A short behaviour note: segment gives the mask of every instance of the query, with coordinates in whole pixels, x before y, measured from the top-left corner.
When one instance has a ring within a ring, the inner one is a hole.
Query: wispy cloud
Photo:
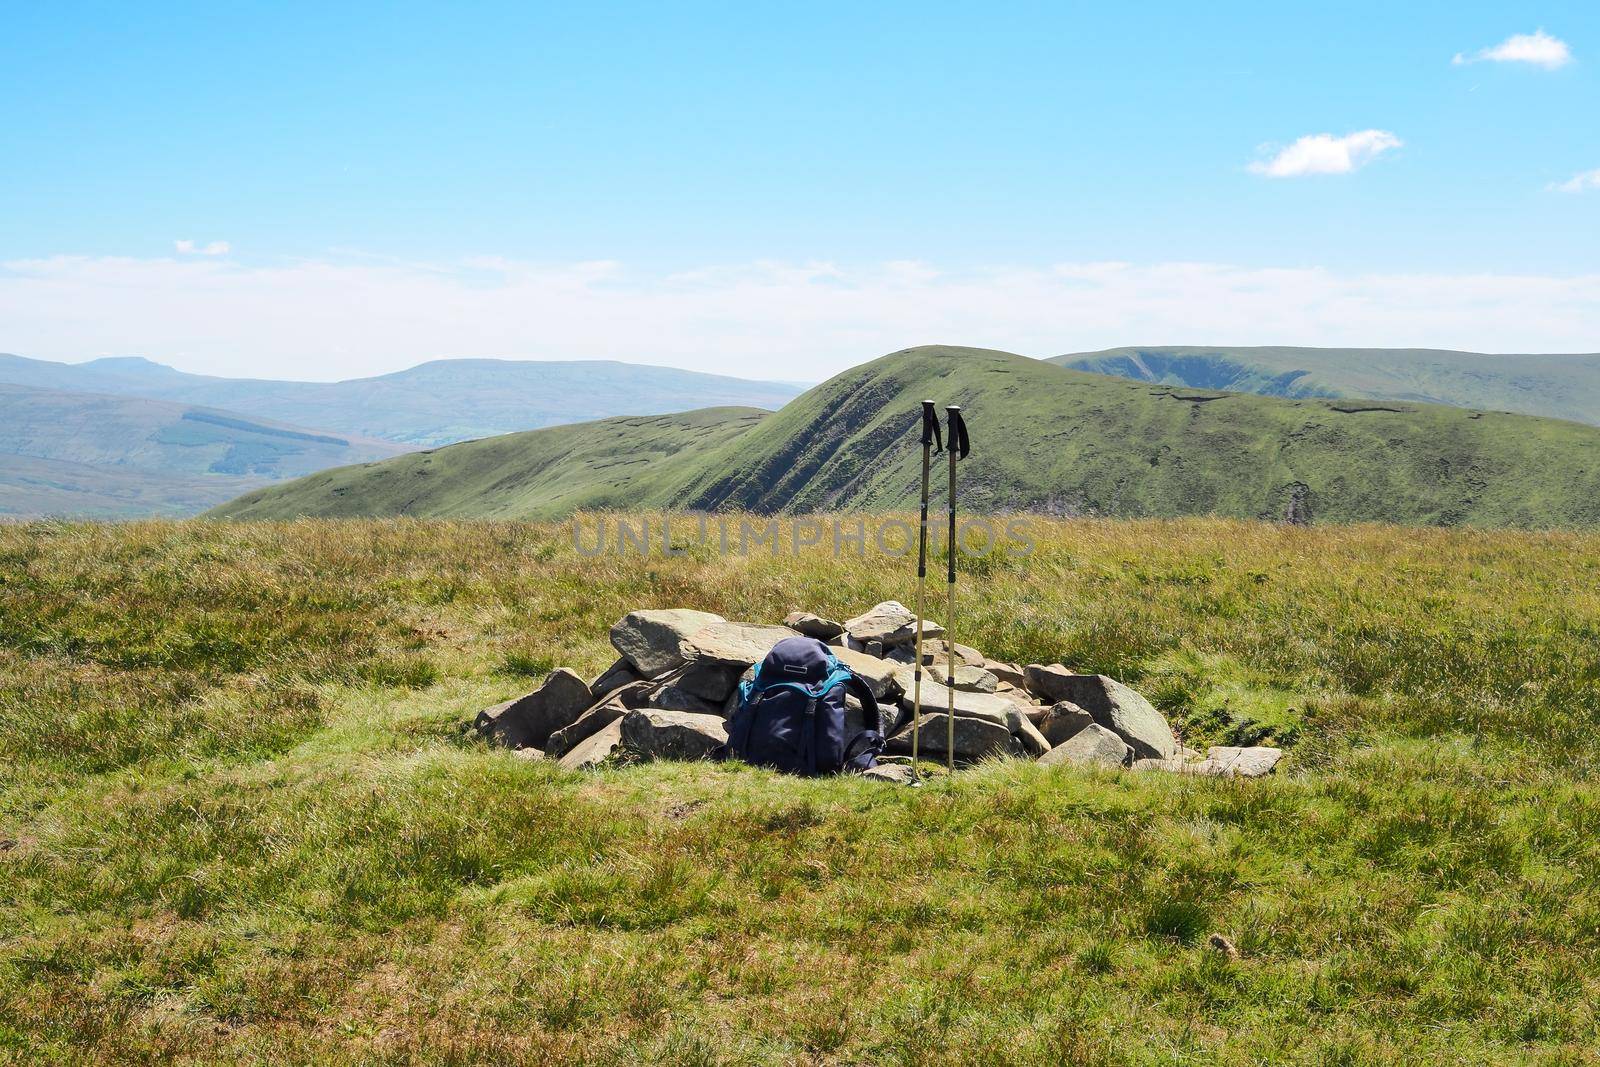
[[[1572,62],[1571,51],[1567,43],[1541,29],[1531,34],[1517,34],[1496,45],[1482,49],[1472,54],[1457,53],[1452,61],[1455,66],[1478,62],[1527,63],[1548,70],[1558,69]]]
[[[1554,183],[1549,187],[1553,190],[1568,193],[1577,193],[1589,191],[1600,190],[1600,168],[1579,173],[1568,180],[1560,183]]]
[[[1385,152],[1402,146],[1403,142],[1391,131],[1368,129],[1337,137],[1328,133],[1303,136],[1269,159],[1255,162],[1249,165],[1250,172],[1276,178],[1347,173],[1359,168]]]
[[[0,350],[53,359],[82,359],[101,352],[139,353],[191,370],[226,374],[323,379],[385,372],[432,358],[470,356],[546,359],[623,359],[754,377],[819,379],[885,352],[920,343],[962,343],[1040,355],[1129,344],[1204,343],[1432,347],[1503,351],[1593,351],[1600,346],[1600,275],[1364,274],[1315,269],[1259,269],[1212,263],[1077,262],[958,271],[923,262],[761,262],[650,272],[621,263],[533,263],[495,258],[419,265],[344,259],[259,265],[204,258],[59,257],[0,262]]]
[[[185,255],[220,256],[228,254],[232,248],[228,241],[214,241],[201,245],[193,240],[174,240],[174,248],[177,253]]]

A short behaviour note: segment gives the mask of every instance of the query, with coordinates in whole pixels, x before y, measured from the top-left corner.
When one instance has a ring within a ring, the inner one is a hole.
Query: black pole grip
[[[948,406],[946,410],[949,418],[949,429],[948,438],[952,452],[957,453],[957,458],[964,459],[969,454],[970,446],[967,429],[959,406]]]
[[[935,400],[923,400],[922,405],[922,429],[921,444],[925,446],[934,445],[936,451],[943,451],[943,441],[940,434],[939,422],[935,408]]]

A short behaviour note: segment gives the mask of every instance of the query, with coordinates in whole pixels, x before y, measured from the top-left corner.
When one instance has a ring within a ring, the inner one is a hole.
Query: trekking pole
[[[964,459],[969,451],[968,435],[959,405],[947,405],[949,456],[947,563],[947,620],[945,626],[944,639],[947,652],[947,768],[953,775],[955,742],[954,713],[956,670],[954,639],[955,595],[957,543],[956,508],[956,466],[958,458]]]
[[[941,451],[943,447],[934,400],[923,400],[922,405],[922,451],[918,573],[916,605],[912,749],[912,769],[914,782],[919,777],[920,694],[923,666],[923,623],[928,533],[928,510],[930,491],[930,472],[931,458],[936,446]]]

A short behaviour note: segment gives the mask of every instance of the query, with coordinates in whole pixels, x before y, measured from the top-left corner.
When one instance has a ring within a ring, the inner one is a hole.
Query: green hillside
[[[1345,349],[1290,347],[1179,347],[1129,347],[1059,356],[1050,361],[1070,368],[1163,384],[1239,391],[1286,397],[1363,397],[1509,411],[1600,424],[1600,354],[1554,355],[1501,355],[1430,349]]]
[[[50,516],[119,519],[192,516],[262,484],[261,477],[167,474],[107,464],[97,465],[9,454],[0,456],[0,520]]]
[[[0,516],[59,515],[113,517],[192,514],[226,500],[251,486],[302,475],[330,466],[390,457],[406,450],[398,444],[282,424],[222,410],[138,398],[0,385]]]
[[[1341,522],[1364,521],[1533,527],[1600,522],[1600,430],[1569,422],[1424,405],[1274,398],[1150,385],[1069,370],[1004,352],[928,346],[895,353],[836,376],[771,415],[711,410],[671,418],[616,420],[457,445],[423,456],[334,471],[251,493],[212,513],[233,518],[385,515],[555,517],[580,508],[630,506],[780,512],[902,508],[915,502],[917,480],[916,409],[923,397],[965,405],[976,444],[963,469],[963,503],[974,510],[1023,509],[1048,513],[1160,517],[1199,514]]]
[[[292,483],[252,491],[211,512],[216,517],[259,519],[290,515],[349,517],[368,515],[412,515],[497,518],[557,517],[582,509],[637,506],[664,507],[679,501],[685,484],[707,455],[718,455],[723,445],[740,437],[770,414],[750,408],[710,408],[681,414],[620,418],[511,434],[412,454],[385,462],[323,471]]]
[[[43,388],[140,397],[223,408],[265,418],[425,447],[536,428],[625,415],[673,412],[710,406],[779,407],[802,391],[800,386],[613,361],[522,361],[487,359],[434,360],[392,374],[334,382],[235,379],[189,374],[140,358],[106,358],[73,365],[0,354],[0,382]]]

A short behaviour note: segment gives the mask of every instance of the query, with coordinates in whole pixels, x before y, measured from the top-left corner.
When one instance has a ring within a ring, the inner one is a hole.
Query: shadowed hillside
[[[251,494],[216,510],[219,517],[435,515],[553,517],[586,507],[663,507],[780,512],[900,508],[915,503],[917,479],[916,411],[923,397],[966,406],[975,452],[962,468],[963,504],[970,508],[1117,516],[1220,515],[1305,521],[1373,521],[1500,526],[1584,525],[1600,521],[1600,430],[1574,423],[1425,405],[1274,398],[1144,384],[1074,371],[999,351],[933,346],[900,351],[834,377],[767,418],[723,410],[664,419],[614,420],[459,445],[422,457],[335,471]],[[423,487],[430,477],[450,484]]]

